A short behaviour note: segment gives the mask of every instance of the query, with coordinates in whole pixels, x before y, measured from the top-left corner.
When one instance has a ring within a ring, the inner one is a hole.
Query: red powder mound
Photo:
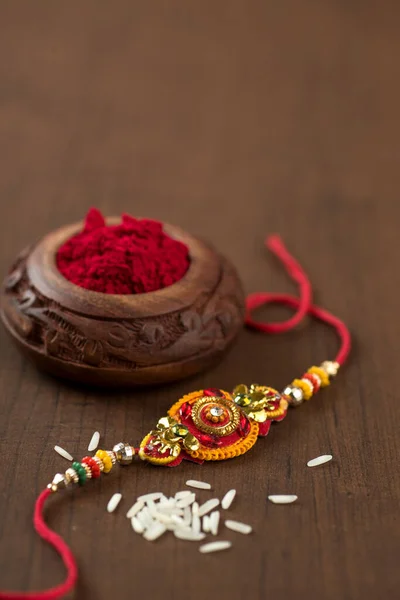
[[[115,226],[107,226],[103,215],[96,209],[91,209],[87,215],[83,231],[70,239],[57,252],[57,267],[67,280],[89,290],[111,294],[137,294],[155,291],[171,285],[183,277],[189,266],[189,253],[186,245],[169,237],[163,230],[162,223],[145,219],[139,220],[127,215],[122,215],[122,224]]]

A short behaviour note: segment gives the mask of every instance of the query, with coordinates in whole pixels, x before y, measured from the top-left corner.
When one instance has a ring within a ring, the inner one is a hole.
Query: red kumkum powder
[[[101,212],[93,208],[87,214],[83,231],[70,239],[58,250],[56,260],[58,269],[66,279],[79,286],[93,291],[111,294],[137,294],[155,291],[167,287],[181,279],[185,274],[189,266],[189,252],[186,245],[170,237],[164,232],[162,223],[146,219],[136,219],[124,213],[121,225],[108,226]]]

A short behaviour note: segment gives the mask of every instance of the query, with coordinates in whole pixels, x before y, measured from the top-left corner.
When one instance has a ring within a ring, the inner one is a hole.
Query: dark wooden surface
[[[268,258],[262,244],[265,233],[279,231],[311,274],[318,301],[345,319],[355,335],[351,361],[331,388],[291,415],[242,459],[201,467],[185,465],[173,471],[136,465],[67,497],[54,498],[48,512],[49,522],[68,540],[78,556],[81,572],[75,599],[146,598],[165,600],[217,598],[354,600],[398,597],[399,503],[399,293],[400,87],[398,78],[400,9],[397,2],[234,1],[154,2],[0,2],[0,257],[2,274],[20,249],[53,228],[80,218],[91,204],[113,215],[123,211],[167,220],[214,242],[237,265],[247,291],[293,289],[276,263]],[[0,586],[28,589],[55,584],[65,573],[57,557],[36,539],[29,522],[35,495],[64,464],[52,449],[56,442],[78,455],[84,453],[93,430],[100,429],[107,447],[124,438],[136,443],[182,392],[212,384],[230,389],[237,381],[256,381],[282,387],[310,364],[332,356],[337,345],[333,333],[315,324],[296,333],[272,339],[244,330],[231,353],[218,367],[190,381],[136,393],[101,393],[65,385],[38,372],[25,362],[1,330],[0,393]],[[200,557],[194,545],[165,538],[153,546],[132,533],[123,513],[135,495],[152,490],[177,491],[190,476],[210,481],[219,497],[232,485],[239,490],[233,516],[254,524],[253,536],[226,535],[235,542],[231,553]],[[288,492],[300,495],[297,505],[278,507],[266,503],[267,493]],[[331,450],[335,461],[317,471],[305,467],[307,459]],[[125,501],[117,515],[106,515],[105,505],[113,491],[121,490]]]

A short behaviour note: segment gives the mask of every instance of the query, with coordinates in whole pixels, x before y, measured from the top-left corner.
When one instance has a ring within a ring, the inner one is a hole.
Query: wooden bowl
[[[166,288],[155,292],[133,295],[113,295],[90,291],[69,282],[57,269],[56,256],[58,249],[65,241],[82,230],[82,222],[61,228],[44,237],[38,244],[20,254],[5,280],[1,290],[1,316],[5,326],[22,351],[39,367],[55,375],[81,382],[111,386],[131,386],[172,381],[191,375],[210,366],[220,358],[239,332],[244,320],[244,295],[241,283],[232,264],[205,243],[174,226],[165,225],[165,232],[188,245],[191,263],[188,271],[181,280]],[[119,219],[109,218],[108,224],[120,223]]]

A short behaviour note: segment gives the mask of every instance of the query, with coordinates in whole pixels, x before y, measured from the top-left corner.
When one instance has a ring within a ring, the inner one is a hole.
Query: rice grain
[[[199,507],[198,512],[199,517],[201,517],[208,513],[218,506],[220,502],[219,499],[215,498],[207,501],[202,505]]]
[[[225,550],[231,548],[232,544],[230,541],[217,541],[202,545],[201,545],[198,550],[202,553],[210,553]]]
[[[129,510],[126,515],[128,519],[132,519],[144,506],[144,502],[142,501],[138,501],[134,503],[134,504]]]
[[[122,497],[122,493],[115,493],[111,498],[108,503],[107,506],[107,511],[110,513],[114,512],[120,502]]]
[[[185,482],[187,486],[199,489],[209,490],[211,489],[211,485],[208,483],[202,481],[194,480],[189,480]]]
[[[73,461],[73,458],[71,454],[61,447],[57,445],[54,448],[54,449],[58,454],[64,458],[69,461]]]
[[[225,510],[229,509],[236,495],[236,489],[231,489],[226,493],[221,502],[221,507]]]
[[[92,452],[97,449],[99,444],[100,438],[100,433],[97,431],[96,430],[93,434],[93,435],[88,446],[88,451],[91,452]]]
[[[308,467],[313,467],[321,465],[333,459],[332,455],[322,455],[320,456],[315,458],[308,461],[307,464]]]
[[[212,535],[216,536],[218,533],[219,524],[220,520],[220,513],[219,511],[216,511],[212,512],[209,518],[210,520],[210,531]]]
[[[144,527],[143,523],[135,516],[131,518],[131,524],[133,529],[136,533],[141,534],[143,533],[145,528]]]
[[[230,520],[226,520],[225,522],[225,526],[229,529],[236,532],[247,535],[251,533],[253,528],[249,525],[241,522]]]
[[[270,501],[276,504],[287,504],[295,502],[298,498],[298,496],[296,495],[269,495],[268,498]]]
[[[147,541],[154,541],[160,537],[166,532],[167,528],[165,524],[155,521],[154,521],[152,525],[147,529],[143,536]]]
[[[205,534],[200,532],[201,533],[195,533],[192,529],[188,528],[179,528],[175,529],[174,534],[176,538],[188,541],[200,541],[204,539],[205,538]]]

